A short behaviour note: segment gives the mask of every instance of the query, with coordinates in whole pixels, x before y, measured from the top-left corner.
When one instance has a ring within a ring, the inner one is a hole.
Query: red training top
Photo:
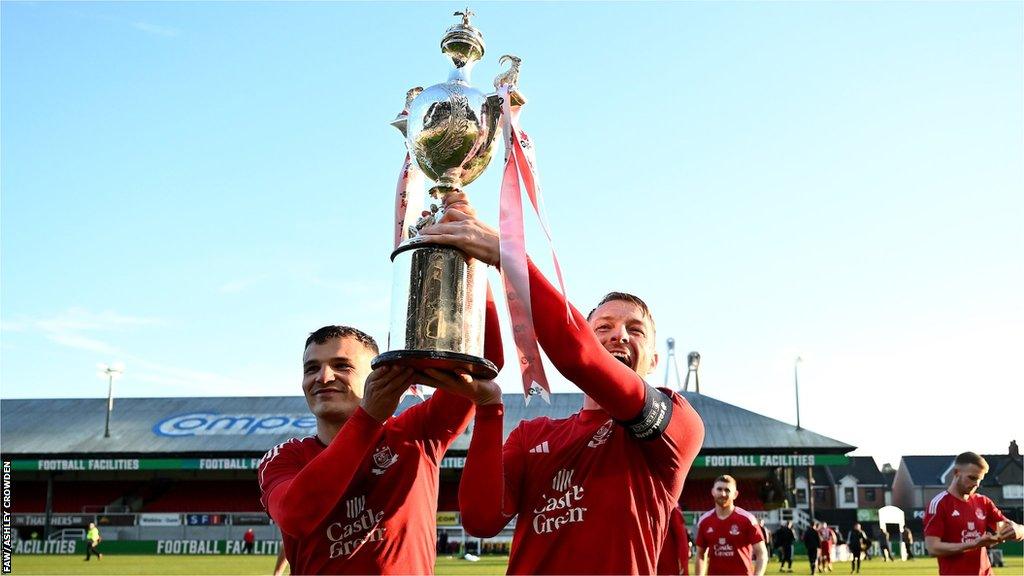
[[[290,440],[271,449],[259,463],[258,474],[264,507],[281,529],[286,556],[293,574],[430,574],[434,573],[439,463],[449,445],[466,428],[475,408],[470,400],[438,389],[429,399],[380,424],[359,407],[327,447],[316,436]],[[485,333],[485,355],[500,368],[503,361],[496,309],[489,289]]]
[[[579,311],[572,309],[577,326],[567,323],[562,297],[530,262],[532,312],[541,346],[557,369],[606,410],[583,410],[565,419],[538,418],[522,422],[512,431],[501,452],[503,405],[480,406],[460,487],[460,505],[464,528],[475,536],[490,537],[497,533],[518,513],[507,573],[511,574],[653,574],[669,525],[669,516],[681,493],[685,476],[704,439],[703,425],[698,415],[680,395],[647,387],[638,374],[606,352]],[[634,438],[623,424],[637,417],[652,400],[672,411],[662,434],[646,441]]]
[[[698,521],[695,530],[695,542],[698,548],[708,550],[708,575],[749,575],[754,573],[752,558],[753,546],[765,539],[755,517],[741,507],[734,507],[733,511],[724,519],[718,517],[715,508],[703,514]]]
[[[669,531],[659,557],[657,567],[657,574],[662,576],[673,575],[689,575],[689,538],[685,524],[685,519],[678,505],[672,510],[670,518]]]
[[[943,491],[933,498],[925,512],[924,523],[924,535],[939,537],[941,542],[958,543],[971,541],[980,537],[987,531],[996,533],[996,522],[1007,520],[1003,514],[988,497],[977,494],[970,495],[966,501],[956,497],[947,491]],[[992,571],[985,546],[957,554],[938,557],[939,575],[992,575]]]

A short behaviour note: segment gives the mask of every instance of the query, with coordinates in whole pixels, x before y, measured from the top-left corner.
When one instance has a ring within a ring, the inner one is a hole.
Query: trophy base
[[[497,367],[490,361],[484,358],[466,354],[444,351],[406,350],[395,350],[382,353],[371,361],[371,367],[375,369],[382,366],[395,364],[414,368],[420,370],[428,368],[450,371],[461,370],[478,379],[494,379],[498,373]]]

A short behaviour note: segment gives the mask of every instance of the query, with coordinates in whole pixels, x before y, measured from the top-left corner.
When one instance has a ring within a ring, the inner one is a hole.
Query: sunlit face
[[[954,468],[954,474],[956,489],[961,495],[966,496],[973,494],[977,489],[988,471],[974,464],[964,464]]]
[[[725,508],[731,506],[738,495],[738,491],[735,485],[729,482],[717,481],[713,486],[712,491],[712,495],[717,506]]]
[[[634,370],[642,377],[647,376],[657,364],[658,356],[655,350],[654,331],[651,321],[644,314],[640,307],[628,301],[613,300],[603,304],[593,311],[588,322],[602,345],[617,359]]]
[[[344,422],[353,414],[360,403],[363,393],[365,381],[371,370],[370,363],[375,354],[356,339],[348,337],[330,339],[322,344],[311,343],[306,349],[303,356],[303,373],[302,388],[308,405],[311,411],[317,418],[333,422]]]

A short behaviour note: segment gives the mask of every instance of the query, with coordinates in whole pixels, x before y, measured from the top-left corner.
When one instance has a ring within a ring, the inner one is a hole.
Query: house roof
[[[837,482],[847,475],[852,476],[857,479],[859,485],[875,485],[884,486],[888,484],[885,478],[878,468],[873,457],[867,456],[850,456],[848,465],[842,466],[831,465],[829,467],[833,476]]]
[[[7,455],[37,456],[83,454],[145,455],[150,454],[261,454],[273,446],[290,438],[315,434],[315,421],[301,396],[261,397],[124,398],[116,400],[111,419],[111,437],[103,437],[106,399],[34,399],[0,400],[0,431],[3,437],[3,452]],[[768,453],[845,454],[856,447],[738,407],[705,395],[682,393],[704,420],[706,433],[703,451],[713,453],[753,451]],[[583,396],[580,392],[551,394],[551,404],[535,397],[527,408],[520,394],[505,394],[505,435],[509,433],[521,419],[539,417],[564,418],[581,409]],[[472,430],[467,430],[451,447],[456,450],[467,450]],[[406,396],[399,407],[399,413],[420,400]]]
[[[944,486],[948,484],[949,479],[942,476],[952,468],[956,455],[911,455],[902,457],[901,467],[905,467],[914,485],[921,486]],[[981,456],[989,463],[990,470],[982,482],[982,486],[992,486],[999,485],[999,477],[1006,468],[1014,465],[1019,469],[1024,469],[1024,459],[1020,455],[1014,456],[1007,454],[986,454]]]

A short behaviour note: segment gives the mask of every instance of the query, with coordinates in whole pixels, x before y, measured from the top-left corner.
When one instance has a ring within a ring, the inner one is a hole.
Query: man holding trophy
[[[439,463],[451,442],[466,429],[475,402],[491,401],[483,394],[470,400],[443,390],[392,418],[403,393],[413,384],[445,385],[408,367],[387,366],[370,371],[370,361],[378,352],[376,341],[362,331],[346,326],[325,326],[310,334],[304,350],[302,390],[317,423],[317,435],[282,443],[269,451],[259,463],[258,474],[264,507],[281,529],[285,554],[294,574],[431,574],[434,566]],[[488,312],[493,326],[487,343],[488,357],[501,365],[501,343],[497,333],[496,312],[492,304]]]
[[[582,410],[566,420],[542,418],[521,423],[502,448],[502,404],[492,401],[477,406],[476,425],[460,488],[460,507],[466,531],[481,538],[495,535],[518,513],[508,572],[516,574],[653,573],[686,475],[704,439],[703,425],[693,408],[678,394],[652,387],[642,380],[657,364],[654,320],[645,303],[634,295],[612,292],[586,317],[567,305],[563,297],[526,258],[521,216],[520,181],[536,210],[539,196],[530,141],[516,126],[517,110],[526,101],[516,89],[519,59],[507,56],[513,67],[494,82],[498,93],[486,96],[469,86],[468,69],[484,52],[483,36],[470,25],[468,9],[461,24],[450,28],[441,44],[456,66],[447,83],[409,91],[406,109],[393,124],[404,133],[410,156],[436,184],[429,193],[441,202],[413,227],[407,227],[402,205],[409,200],[408,181],[412,163],[407,160],[396,204],[396,229],[410,238],[396,236],[395,271],[389,351],[374,360],[374,366],[393,364],[416,366],[445,388],[483,397],[496,371],[478,356],[481,313],[473,305],[482,301],[484,265],[501,266],[525,390],[531,395],[548,392],[536,347],[538,341],[559,371],[586,393]],[[500,121],[507,145],[501,204],[501,235],[475,218],[463,190],[488,164]],[[604,545],[600,554],[593,551],[594,542]]]

